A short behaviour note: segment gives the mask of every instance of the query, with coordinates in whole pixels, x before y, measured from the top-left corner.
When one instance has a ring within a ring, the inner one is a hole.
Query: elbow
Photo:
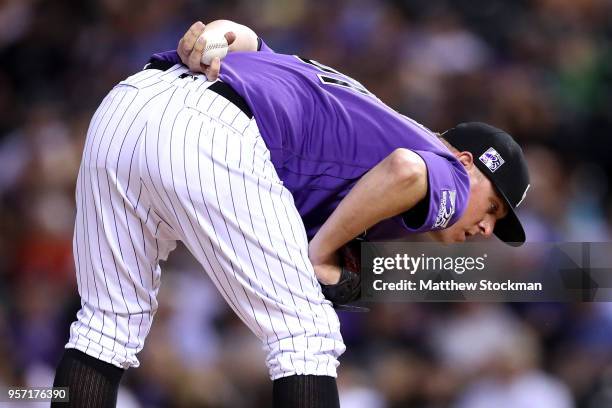
[[[403,148],[399,148],[394,150],[389,157],[389,171],[394,184],[405,188],[417,186],[424,186],[426,191],[427,183],[427,168],[425,163],[421,157],[416,153],[408,149]]]

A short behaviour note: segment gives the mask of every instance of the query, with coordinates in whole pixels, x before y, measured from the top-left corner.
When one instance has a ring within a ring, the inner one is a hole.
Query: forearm
[[[258,45],[258,36],[253,30],[248,27],[229,20],[216,20],[206,25],[204,31],[219,31],[223,33],[232,32],[236,35],[236,39],[229,47],[229,52],[242,51],[257,51]]]
[[[316,264],[325,262],[333,257],[334,253],[343,245],[380,221],[408,210],[425,197],[427,190],[427,172],[425,163],[416,153],[403,149],[398,149],[374,167],[359,180],[326,221],[312,240],[310,244],[311,261]]]

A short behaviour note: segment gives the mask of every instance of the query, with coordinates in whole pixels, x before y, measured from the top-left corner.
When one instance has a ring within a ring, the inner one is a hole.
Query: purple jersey
[[[292,193],[295,204],[304,222],[310,240],[362,175],[397,148],[407,148],[420,155],[426,164],[428,172],[428,196],[422,204],[417,222],[408,222],[410,213],[386,221],[384,233],[376,232],[377,239],[398,238],[407,233],[422,232],[449,227],[458,219],[466,207],[469,194],[469,178],[463,166],[431,131],[387,106],[356,81],[322,64],[295,56],[266,52],[238,52],[227,55],[222,64],[220,78],[242,96],[253,112],[262,136],[271,153],[271,160],[286,188]],[[157,54],[158,58],[173,60],[177,55]],[[263,44],[262,51],[271,51]]]

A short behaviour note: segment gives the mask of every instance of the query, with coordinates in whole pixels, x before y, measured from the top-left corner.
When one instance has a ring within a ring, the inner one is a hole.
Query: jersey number
[[[322,64],[316,61],[296,56],[302,62],[313,66],[323,72],[336,75],[334,77],[322,74],[317,75],[320,81],[325,84],[344,87],[368,96],[374,97],[374,95],[365,88],[362,84],[350,77],[341,73],[338,71],[328,66]]]

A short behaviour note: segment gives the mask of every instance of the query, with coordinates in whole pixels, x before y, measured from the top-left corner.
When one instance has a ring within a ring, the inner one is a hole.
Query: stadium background
[[[530,241],[609,241],[612,233],[611,190],[612,158],[612,2],[606,0],[341,1],[337,0],[126,1],[3,0],[0,9],[0,385],[48,385],[78,304],[71,251],[75,179],[88,122],[98,103],[114,83],[143,66],[151,53],[172,48],[192,21],[226,18],[249,25],[277,51],[310,57],[352,75],[391,106],[437,131],[461,121],[482,120],[510,131],[525,148],[532,174],[532,189],[520,211]],[[612,305],[604,303],[576,304],[538,304],[392,304],[375,306],[370,314],[342,314],[342,329],[348,348],[341,361],[339,385],[343,407],[447,407],[468,408],[491,407],[612,407]],[[158,313],[141,358],[142,366],[126,373],[120,397],[120,407],[269,407],[271,390],[259,343],[229,311],[199,267],[184,250],[177,249],[164,268]]]

